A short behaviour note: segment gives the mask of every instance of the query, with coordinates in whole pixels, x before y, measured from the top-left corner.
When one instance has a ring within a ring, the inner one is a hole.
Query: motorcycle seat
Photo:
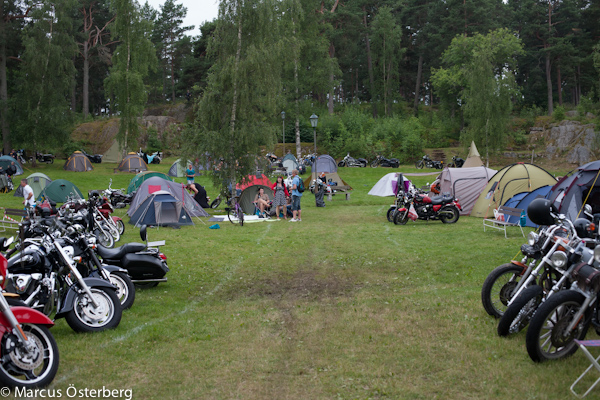
[[[450,197],[442,195],[443,196],[435,196],[431,198],[432,204],[433,205],[441,205],[445,204],[450,203],[453,201],[452,197]]]
[[[127,243],[122,246],[112,249],[104,246],[100,244],[97,244],[97,251],[100,256],[104,259],[110,259],[114,260],[121,259],[125,254],[138,252],[146,250],[146,245],[142,243]]]

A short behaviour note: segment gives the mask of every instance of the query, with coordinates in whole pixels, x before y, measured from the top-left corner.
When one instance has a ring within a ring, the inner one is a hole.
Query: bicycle
[[[241,226],[243,226],[244,220],[244,216],[242,208],[238,201],[239,196],[235,196],[231,198],[231,207],[225,207],[228,214],[228,218],[231,223],[234,224],[238,223]]]

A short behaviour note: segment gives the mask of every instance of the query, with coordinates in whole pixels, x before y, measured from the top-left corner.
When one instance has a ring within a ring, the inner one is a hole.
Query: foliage
[[[565,119],[565,108],[562,106],[555,106],[553,112],[552,116],[554,120],[554,121],[559,122]]]

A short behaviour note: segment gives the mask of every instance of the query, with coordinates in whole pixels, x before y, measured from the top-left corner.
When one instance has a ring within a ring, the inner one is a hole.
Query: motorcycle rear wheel
[[[122,309],[120,301],[114,289],[102,287],[92,287],[90,290],[99,306],[95,308],[88,297],[87,293],[80,293],[76,295],[74,300],[73,309],[67,314],[65,318],[69,326],[76,332],[97,332],[109,329],[115,328],[119,325],[122,314]]]
[[[360,167],[365,168],[367,167],[367,162],[361,162],[360,165],[361,163]]]
[[[524,290],[513,302],[506,310],[499,322],[497,329],[498,335],[502,337],[506,337],[510,334],[518,333],[525,328],[542,301],[543,291],[542,287],[538,285],[532,285]]]
[[[581,308],[585,299],[584,295],[574,290],[564,290],[556,293],[548,298],[538,309],[531,319],[526,337],[526,348],[531,359],[536,362],[560,359],[571,355],[578,349],[574,339],[584,340],[590,324],[589,308],[574,329],[565,336],[564,331],[571,322],[574,316]]]
[[[221,199],[219,198],[217,198],[210,203],[210,208],[213,209],[217,209],[221,202]]]
[[[447,207],[443,207],[440,211],[440,219],[444,224],[453,223],[457,222],[459,218],[459,212],[457,208],[453,206],[445,206]],[[450,213],[452,213],[452,216],[450,216]]]
[[[20,344],[15,342],[15,338],[12,334],[5,333],[1,339],[1,343],[3,358],[3,362],[0,362],[0,381],[4,386],[11,387],[17,386],[29,389],[32,388],[44,387],[50,384],[56,375],[59,365],[59,354],[57,345],[53,336],[46,326],[40,325],[21,323],[21,327],[34,348],[30,353],[21,348]],[[15,346],[13,350],[9,352],[9,348]]]

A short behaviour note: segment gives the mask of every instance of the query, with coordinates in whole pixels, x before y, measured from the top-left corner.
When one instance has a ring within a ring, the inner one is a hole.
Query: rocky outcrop
[[[595,137],[596,139],[595,125],[591,124],[584,125],[577,121],[566,120],[553,125],[542,133],[545,138],[546,148],[546,156],[551,159],[562,157],[571,163],[580,165],[589,162],[595,157],[591,149],[595,149]]]

